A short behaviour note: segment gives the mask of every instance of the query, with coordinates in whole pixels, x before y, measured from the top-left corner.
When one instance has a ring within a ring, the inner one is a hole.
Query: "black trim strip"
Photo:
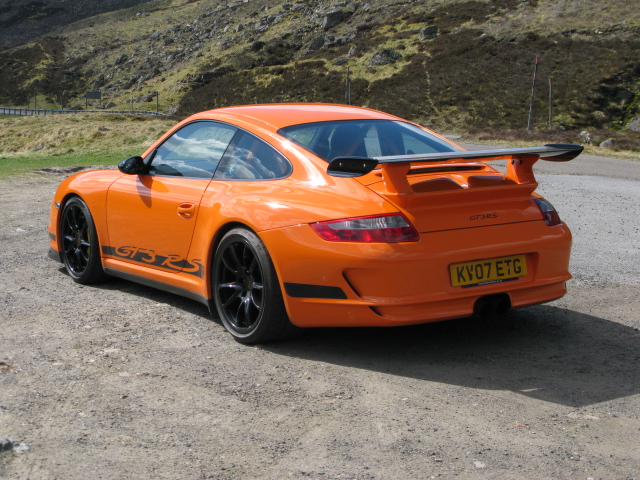
[[[330,299],[346,299],[348,298],[344,291],[340,287],[306,284],[284,282],[286,283],[284,284],[287,295],[294,298],[307,298]]]
[[[49,232],[48,234],[50,239],[54,241],[58,240],[57,239],[56,235],[53,233]]]
[[[205,305],[211,309],[210,300],[191,291],[170,285],[165,283],[139,276],[110,268],[104,268],[105,273],[112,276],[137,283],[164,291],[194,300]]]

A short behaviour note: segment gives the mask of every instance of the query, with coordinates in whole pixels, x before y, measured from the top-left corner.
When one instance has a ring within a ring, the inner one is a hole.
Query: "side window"
[[[214,178],[227,179],[271,179],[284,178],[291,173],[292,167],[288,160],[265,142],[249,133],[240,131],[222,159],[215,173]]]
[[[157,150],[151,164],[150,175],[179,176],[194,178],[204,178],[211,179],[223,155],[236,132],[236,128],[216,122],[201,121],[188,124],[169,137]]]

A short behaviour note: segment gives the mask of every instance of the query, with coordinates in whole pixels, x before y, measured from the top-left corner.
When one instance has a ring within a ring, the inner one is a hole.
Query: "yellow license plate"
[[[527,275],[527,268],[525,255],[510,256],[449,265],[452,286],[468,287],[484,285],[501,282],[515,280],[520,277]]]

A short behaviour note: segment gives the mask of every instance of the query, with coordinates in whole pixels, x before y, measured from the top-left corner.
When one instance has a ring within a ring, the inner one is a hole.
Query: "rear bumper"
[[[419,242],[402,244],[360,244],[323,241],[307,224],[259,234],[272,256],[280,281],[291,323],[304,327],[329,326],[386,326],[414,324],[470,316],[479,297],[506,292],[513,308],[547,302],[562,297],[566,292],[565,282],[571,278],[568,269],[572,235],[564,224],[549,228],[541,221],[512,224],[422,234]],[[526,255],[528,274],[514,281],[464,288],[451,286],[449,264],[520,254]],[[344,296],[331,298],[314,298],[288,295],[285,285],[290,283],[342,289]]]

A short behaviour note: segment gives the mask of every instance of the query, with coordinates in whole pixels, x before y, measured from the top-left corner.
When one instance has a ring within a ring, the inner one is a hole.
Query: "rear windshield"
[[[453,146],[424,130],[406,122],[386,120],[349,120],[345,121],[321,122],[296,125],[279,129],[279,134],[305,148],[326,161],[330,161],[338,157],[352,156],[373,157],[432,153],[439,152],[451,152],[456,150]]]

